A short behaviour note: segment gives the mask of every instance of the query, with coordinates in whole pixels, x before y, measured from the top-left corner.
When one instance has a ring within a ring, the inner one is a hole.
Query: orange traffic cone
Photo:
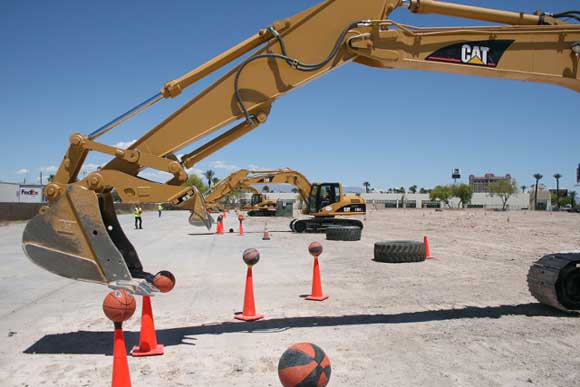
[[[224,208],[223,215],[224,220],[226,217],[227,219],[227,212]]]
[[[428,239],[428,237],[426,236],[424,236],[424,242],[426,254],[426,259],[432,259],[433,257],[431,255]]]
[[[127,358],[125,342],[122,327],[122,323],[119,322],[115,322],[114,341],[113,362],[112,383],[112,387],[131,387],[131,382]]]
[[[267,231],[267,227],[266,225],[264,229],[263,238],[261,239],[266,240],[270,240],[270,235],[268,229]]]
[[[218,215],[217,221],[216,234],[224,234],[223,216],[221,214],[219,217]]]
[[[321,278],[319,265],[317,257],[314,257],[313,279],[312,286],[311,295],[306,297],[306,300],[323,301],[330,297],[327,295],[323,295],[322,287],[321,282]]]
[[[143,301],[141,325],[140,338],[139,346],[134,346],[131,352],[131,355],[137,357],[160,355],[164,355],[164,347],[162,344],[158,344],[156,335],[154,321],[152,311],[150,296],[143,296]]]
[[[236,319],[246,321],[253,321],[261,319],[265,316],[256,314],[256,310],[254,297],[252,267],[253,266],[248,265],[247,271],[245,293],[243,310],[242,314],[237,314],[233,317]]]
[[[239,229],[239,235],[242,236],[244,235],[243,224],[243,220],[245,219],[243,215],[241,213],[238,217],[239,223],[240,224]]]

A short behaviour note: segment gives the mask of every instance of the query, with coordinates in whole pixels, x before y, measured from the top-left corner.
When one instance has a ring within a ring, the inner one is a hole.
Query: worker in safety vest
[[[160,202],[157,207],[158,211],[158,217],[161,217],[163,209],[163,206]]]
[[[142,208],[137,204],[134,209],[135,227],[135,229],[142,229],[142,218],[141,216],[143,212]]]

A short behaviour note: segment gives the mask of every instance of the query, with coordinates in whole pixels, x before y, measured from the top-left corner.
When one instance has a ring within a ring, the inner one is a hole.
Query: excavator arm
[[[241,169],[224,178],[214,185],[211,190],[204,195],[205,204],[207,208],[213,208],[217,206],[218,202],[236,190],[250,191],[254,193],[260,193],[252,186],[259,184],[290,184],[296,187],[303,200],[307,203],[310,193],[311,185],[307,178],[299,172],[288,169],[258,170],[251,170]]]
[[[303,201],[307,203],[309,198],[312,185],[304,175],[299,172],[285,168],[284,169],[262,170],[252,170],[240,183],[241,185],[246,186],[261,184],[288,184],[292,185],[296,188]]]
[[[276,99],[339,66],[351,62],[382,68],[406,68],[550,83],[580,91],[580,25],[562,22],[563,17],[578,18],[576,11],[553,15],[540,13],[530,14],[500,11],[427,0],[402,1],[398,0],[327,0],[293,16],[275,23],[181,77],[165,84],[159,93],[88,135],[74,134],[54,181],[44,189],[49,202],[26,227],[23,238],[24,250],[33,262],[52,272],[70,278],[100,283],[148,294],[152,288],[139,279],[148,279],[135,250],[122,231],[115,216],[111,193],[114,188],[124,202],[167,202],[192,212],[192,217],[200,217],[209,222],[202,195],[193,187],[182,186],[188,168],[265,122]],[[129,118],[161,100],[178,96],[183,89],[238,59],[240,63],[125,150],[98,143],[96,139]],[[391,12],[402,5],[417,13],[436,13],[501,23],[507,26],[481,27],[419,28],[401,24],[389,19]],[[87,155],[90,151],[112,155],[112,161],[79,181],[78,176]],[[236,125],[177,160],[175,152],[236,121]],[[164,184],[146,180],[138,175],[146,167],[171,173],[174,177]]]

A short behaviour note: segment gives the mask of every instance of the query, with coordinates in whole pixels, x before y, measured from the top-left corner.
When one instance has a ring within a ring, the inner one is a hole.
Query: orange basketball
[[[153,284],[160,292],[165,293],[170,292],[174,288],[176,280],[174,275],[170,272],[165,270],[157,273],[153,280]]]
[[[310,244],[308,248],[310,254],[316,257],[320,256],[323,250],[323,248],[320,242],[315,241]]]
[[[330,360],[323,350],[315,344],[309,343],[297,343],[288,348],[280,358],[278,366],[278,372],[281,383],[284,387],[324,387],[328,384],[331,374],[331,365]]]
[[[129,319],[134,314],[136,307],[136,299],[124,289],[111,291],[105,298],[103,302],[103,311],[110,320],[114,322],[123,322]]]

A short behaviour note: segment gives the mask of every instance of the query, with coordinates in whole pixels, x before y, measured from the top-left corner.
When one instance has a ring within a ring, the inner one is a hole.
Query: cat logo
[[[504,53],[511,45],[515,41],[511,40],[487,40],[485,41],[477,41],[456,43],[440,48],[425,58],[426,61],[444,62],[453,64],[489,67],[496,68]]]
[[[476,45],[472,46],[468,44],[464,44],[461,48],[461,61],[466,64],[483,65],[488,66],[488,54],[490,50],[490,47],[480,46]]]

